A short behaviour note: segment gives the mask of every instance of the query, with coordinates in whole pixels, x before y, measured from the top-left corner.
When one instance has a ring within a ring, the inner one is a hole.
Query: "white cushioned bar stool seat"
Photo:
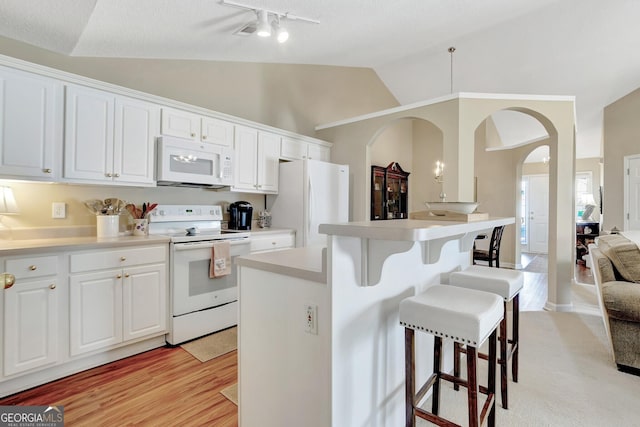
[[[512,375],[514,382],[517,382],[518,374],[519,330],[519,294],[524,285],[524,273],[514,270],[473,265],[461,271],[450,273],[449,280],[450,285],[463,288],[490,292],[498,295],[503,299],[505,316],[500,325],[499,341],[500,345],[500,356],[498,362],[501,367],[501,399],[503,408],[508,409],[508,390],[507,381],[508,361],[512,360]],[[460,367],[460,354],[466,351],[459,345],[454,346],[454,375],[459,375]],[[512,333],[511,340],[507,336],[507,325],[506,316],[508,302],[512,302]],[[483,359],[487,355],[480,354]],[[512,348],[507,348],[510,343]]]
[[[469,426],[480,426],[486,417],[489,426],[495,425],[495,379],[497,359],[496,349],[497,337],[497,328],[504,316],[504,306],[502,298],[493,293],[444,285],[435,285],[418,295],[404,299],[400,304],[399,311],[400,324],[405,327],[406,411],[406,426],[414,426],[416,415],[437,425],[452,425],[451,421],[438,416],[440,380],[446,380],[468,389],[468,402]],[[433,373],[416,394],[415,389],[414,338],[415,330],[421,331],[434,335],[434,360]],[[467,380],[461,379],[459,375],[451,375],[441,372],[442,358],[442,338],[467,345]],[[476,348],[489,339],[489,363],[487,387],[479,387],[476,374],[477,358]],[[432,411],[428,412],[418,406],[427,391],[433,386]],[[477,396],[478,392],[484,393],[488,396],[478,416]]]

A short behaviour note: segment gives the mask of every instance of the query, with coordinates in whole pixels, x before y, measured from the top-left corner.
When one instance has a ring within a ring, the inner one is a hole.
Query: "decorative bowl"
[[[474,212],[478,206],[478,202],[425,202],[426,207],[435,215],[443,215],[447,212],[451,212],[465,214],[470,214]]]

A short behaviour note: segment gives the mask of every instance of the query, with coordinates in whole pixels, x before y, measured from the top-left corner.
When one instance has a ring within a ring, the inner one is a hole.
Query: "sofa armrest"
[[[640,284],[623,281],[610,281],[602,284],[602,292],[603,302],[608,316],[616,319],[634,322],[640,322]]]

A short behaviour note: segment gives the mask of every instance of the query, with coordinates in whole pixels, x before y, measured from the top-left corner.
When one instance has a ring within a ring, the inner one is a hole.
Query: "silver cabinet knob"
[[[119,259],[122,261],[125,261],[126,259],[127,258],[123,256]]]
[[[56,287],[56,285],[54,284],[52,284],[48,287],[52,290],[54,290]]]
[[[31,265],[30,267],[29,265],[29,270],[31,271],[35,271],[37,268],[37,266],[35,265]]]
[[[121,176],[120,175],[119,173],[115,173],[114,176],[115,177],[117,178]]]
[[[129,273],[125,273],[125,278],[131,277],[130,276],[130,274]]]
[[[44,168],[46,169],[43,169],[43,172],[48,174],[52,173],[52,169],[48,168]]]
[[[122,277],[121,273],[120,275],[119,273],[116,277],[117,279],[121,279]]]
[[[191,133],[191,137],[195,137],[197,135],[195,133]]]
[[[108,177],[112,177],[112,174],[110,173],[105,173],[105,176]]]
[[[204,134],[202,137],[202,140],[206,140],[207,138],[206,134],[205,136]]]

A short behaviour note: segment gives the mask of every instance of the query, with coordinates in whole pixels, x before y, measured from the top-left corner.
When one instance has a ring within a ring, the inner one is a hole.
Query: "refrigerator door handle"
[[[307,217],[308,217],[307,232],[307,236],[310,236],[313,216],[313,213],[315,209],[314,205],[313,190],[312,182],[311,177],[309,177],[308,186],[308,207],[309,209]]]

